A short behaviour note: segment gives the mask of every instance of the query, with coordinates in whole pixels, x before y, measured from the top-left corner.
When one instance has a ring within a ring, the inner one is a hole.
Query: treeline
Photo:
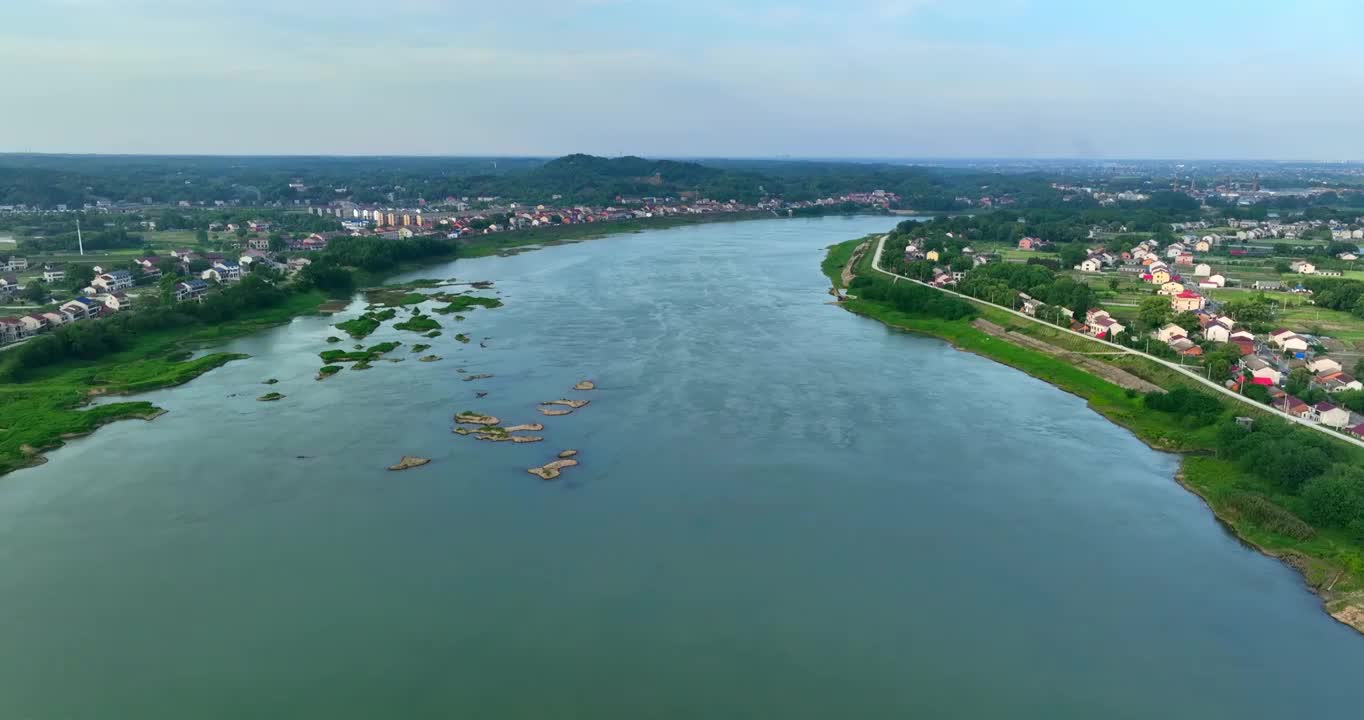
[[[897,283],[862,275],[855,278],[849,286],[849,293],[863,299],[885,303],[902,312],[954,320],[974,317],[978,314],[976,308],[969,302],[927,287],[907,282]]]
[[[1353,541],[1364,543],[1364,468],[1360,468],[1360,452],[1317,431],[1269,417],[1256,417],[1248,427],[1236,422],[1217,398],[1199,391],[1180,387],[1165,393],[1150,393],[1143,398],[1146,407],[1169,414],[1187,429],[1203,428],[1215,425],[1213,444],[1219,458],[1227,460],[1246,473],[1266,482],[1272,489],[1276,503],[1264,493],[1244,489],[1228,500],[1234,508],[1265,528],[1301,540],[1311,537],[1317,528],[1339,529],[1348,533]]]
[[[143,236],[130,233],[122,227],[91,232],[87,231],[78,235],[72,222],[70,231],[51,236],[27,238],[22,241],[19,248],[20,252],[37,254],[67,251],[76,251],[83,243],[84,250],[99,250],[143,247],[144,241]]]
[[[897,226],[895,233],[914,238],[942,237],[950,233],[969,242],[1015,244],[1024,237],[1036,237],[1056,243],[1081,243],[1089,241],[1090,228],[1097,227],[1114,232],[1149,232],[1166,241],[1173,241],[1175,237],[1171,228],[1172,223],[1196,219],[1200,216],[1197,209],[1189,210],[1167,207],[1149,207],[1143,206],[1122,208],[1078,208],[1066,209],[1032,208],[935,218],[929,222],[906,221]]]
[[[1326,278],[1314,278],[1309,276],[1302,284],[1313,292],[1313,303],[1318,306],[1351,313],[1359,317],[1364,317],[1364,281]]]
[[[391,270],[403,263],[452,256],[456,251],[456,244],[445,239],[433,237],[421,237],[402,240],[388,240],[372,237],[338,237],[329,242],[326,250],[308,257],[312,262],[299,273],[296,282],[302,288],[317,288],[335,296],[351,291],[357,284],[356,272],[377,273]]]
[[[0,155],[0,204],[27,204],[50,208],[61,202],[75,207],[102,197],[116,201],[165,203],[221,201],[245,205],[319,203],[345,198],[364,203],[393,203],[404,199],[493,196],[534,202],[613,203],[618,196],[703,197],[752,203],[769,196],[804,201],[879,188],[898,194],[904,206],[926,211],[966,210],[984,186],[992,196],[1008,196],[1020,207],[1058,202],[1059,194],[1040,176],[870,163],[803,161],[718,160],[699,163],[629,157],[611,158],[575,154],[550,161],[522,158],[222,158],[201,157],[92,157],[35,155]],[[161,227],[179,227],[171,217]]]
[[[119,313],[92,321],[72,323],[35,338],[6,353],[8,361],[0,369],[0,381],[20,382],[36,369],[70,360],[93,360],[133,347],[141,335],[193,324],[213,325],[235,319],[253,311],[278,306],[290,296],[287,291],[258,276],[248,275],[239,283],[204,297],[202,303],[187,303],[150,307],[138,311]]]
[[[324,250],[310,255],[311,263],[302,270],[292,284],[281,285],[265,271],[246,274],[240,282],[204,296],[202,301],[150,306],[89,321],[73,323],[37,337],[4,354],[0,372],[0,381],[21,381],[31,372],[42,367],[73,359],[92,360],[132,347],[140,334],[192,324],[215,325],[242,317],[252,312],[280,305],[294,292],[319,289],[334,295],[349,293],[357,284],[358,273],[392,270],[400,263],[452,255],[455,251],[454,243],[436,238],[416,238],[404,240],[385,240],[372,238],[337,238]],[[147,294],[143,303],[154,303]]]
[[[1059,274],[1046,266],[1039,264],[993,263],[972,269],[959,284],[958,291],[972,296],[990,300],[1009,307],[1017,307],[1019,293],[1026,293],[1031,297],[1048,305],[1064,307],[1081,317],[1090,308],[1098,305],[1093,288],[1066,275]]]

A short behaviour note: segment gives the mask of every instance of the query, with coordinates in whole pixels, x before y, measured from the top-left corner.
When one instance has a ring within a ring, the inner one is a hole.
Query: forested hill
[[[45,155],[0,155],[0,205],[24,205],[51,208],[59,204],[75,207],[96,201],[211,204],[216,201],[246,205],[320,203],[343,199],[364,203],[401,203],[418,200],[439,201],[447,197],[496,197],[525,202],[549,202],[557,196],[565,202],[609,204],[619,197],[682,197],[686,195],[750,203],[769,197],[798,201],[880,189],[900,195],[903,207],[932,211],[965,209],[959,198],[1004,197],[1021,205],[1053,203],[1057,195],[1040,176],[873,163],[759,160],[683,161],[631,157],[608,158],[576,154],[550,160],[528,158],[97,156]]]

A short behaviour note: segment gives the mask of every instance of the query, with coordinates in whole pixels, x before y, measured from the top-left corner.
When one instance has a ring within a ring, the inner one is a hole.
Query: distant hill
[[[555,159],[519,158],[389,157],[263,157],[56,155],[0,154],[0,205],[21,203],[51,208],[60,202],[73,206],[99,199],[153,203],[278,202],[293,205],[348,199],[363,203],[402,204],[456,197],[494,196],[524,202],[614,203],[617,197],[703,197],[752,203],[769,196],[798,201],[880,189],[899,194],[903,206],[930,212],[968,207],[957,198],[1008,194],[1021,205],[1053,201],[1057,195],[1040,176],[876,163],[817,161],[745,160],[676,161],[632,156],[609,158],[576,153]]]

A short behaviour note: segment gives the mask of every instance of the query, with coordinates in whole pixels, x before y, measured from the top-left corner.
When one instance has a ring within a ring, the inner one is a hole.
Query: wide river
[[[1327,617],[1293,571],[1240,545],[1173,478],[1178,458],[1153,451],[1067,394],[1009,368],[831,307],[818,266],[826,245],[892,226],[888,217],[714,223],[618,237],[499,258],[464,260],[409,276],[495,281],[506,307],[474,310],[432,342],[442,362],[381,363],[318,383],[313,377],[332,322],[359,314],[361,301],[336,318],[309,317],[228,345],[251,355],[184,386],[145,396],[171,412],[153,422],[119,422],[52,454],[50,463],[0,480],[0,719],[375,718],[1251,718],[1359,717],[1364,704],[1364,638]],[[486,443],[450,434],[452,413],[466,408],[547,426],[543,444]],[[542,418],[535,403],[566,396],[580,378],[597,380],[591,405],[567,417]],[[566,448],[580,449],[582,465],[547,483],[524,472]],[[432,464],[400,474],[384,470],[404,453],[432,457]],[[257,403],[270,376],[286,400]],[[419,337],[384,327],[367,342]],[[463,383],[459,368],[496,377]]]

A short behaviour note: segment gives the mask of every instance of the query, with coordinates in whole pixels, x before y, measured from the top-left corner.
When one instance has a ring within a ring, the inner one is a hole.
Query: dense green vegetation
[[[70,360],[95,360],[136,346],[141,336],[167,330],[217,325],[261,311],[286,305],[290,298],[290,293],[261,278],[248,276],[241,283],[205,297],[203,302],[150,307],[136,312],[118,314],[97,320],[70,324],[32,339],[18,348],[7,352],[0,363],[0,381],[16,382],[28,379],[35,370]]]
[[[466,295],[447,295],[439,297],[443,300],[448,300],[448,305],[433,309],[433,313],[448,314],[466,311],[475,307],[494,308],[501,307],[501,301],[495,298]]]
[[[870,238],[862,238],[843,242],[828,247],[826,255],[821,264],[821,271],[828,277],[835,288],[843,288],[842,270],[851,259],[855,249]]]
[[[920,285],[908,283],[896,283],[866,275],[858,275],[848,287],[850,293],[863,300],[882,302],[901,312],[951,320],[976,317],[977,312],[970,303]]]
[[[372,362],[380,356],[397,348],[402,343],[396,342],[385,342],[365,348],[350,351],[340,350],[327,350],[319,353],[319,357],[328,365],[345,362]]]
[[[441,328],[440,324],[435,320],[428,316],[417,314],[402,322],[396,323],[393,327],[396,329],[422,333]]]
[[[372,333],[379,328],[382,322],[393,319],[396,315],[396,310],[391,308],[383,310],[367,312],[357,318],[339,323],[334,326],[356,339],[362,339]]]
[[[1323,278],[1308,278],[1302,283],[1313,292],[1313,303],[1318,306],[1351,313],[1358,317],[1364,318],[1364,282],[1358,280]]]

